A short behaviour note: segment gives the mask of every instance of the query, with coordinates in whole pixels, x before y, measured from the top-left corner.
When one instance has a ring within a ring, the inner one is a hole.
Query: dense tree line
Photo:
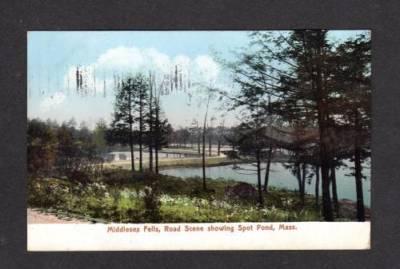
[[[107,151],[107,146],[105,136],[107,129],[105,123],[101,120],[92,132],[84,123],[77,129],[76,122],[72,119],[66,122],[59,124],[54,121],[43,121],[39,119],[28,119],[27,134],[27,156],[28,172],[30,176],[37,177],[53,176],[54,177],[66,177],[75,179],[84,182],[88,181],[98,176],[101,171],[103,162],[101,154]]]
[[[201,152],[201,140],[203,131],[204,130],[197,125],[194,125],[190,127],[183,127],[172,129],[168,136],[168,143],[170,148],[176,147],[177,148],[189,148],[195,150],[200,156]],[[215,151],[217,156],[221,156],[221,147],[229,144],[226,139],[226,135],[230,132],[231,128],[220,125],[215,127],[208,125],[206,125],[205,139],[206,145],[206,154],[209,156],[213,156],[212,152]],[[196,121],[193,122],[196,124]]]

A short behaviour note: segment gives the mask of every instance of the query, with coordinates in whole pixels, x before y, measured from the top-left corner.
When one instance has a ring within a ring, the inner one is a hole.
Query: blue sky
[[[242,31],[97,31],[44,31],[38,32],[28,32],[28,118],[38,117],[44,119],[50,118],[62,122],[74,117],[77,122],[85,121],[90,128],[101,118],[110,122],[113,109],[114,94],[111,88],[111,77],[116,72],[146,72],[150,70],[162,72],[168,66],[178,64],[185,65],[194,70],[192,75],[194,79],[212,81],[218,85],[229,84],[223,69],[213,58],[213,52],[216,51],[228,59],[232,56],[231,51],[238,48],[245,47],[248,43],[248,32]],[[193,92],[191,99],[185,92],[175,92],[167,96],[162,97],[162,107],[168,120],[172,123],[174,127],[190,125],[194,118],[200,121],[205,106],[198,97],[202,92],[198,90]],[[88,77],[96,76],[93,88],[97,89],[91,96],[83,97],[76,94],[73,89],[74,81],[74,71],[77,66],[85,67],[88,71]],[[361,32],[358,31],[336,31],[331,35],[331,39],[345,39]],[[221,105],[215,101],[211,105],[211,114],[218,116],[221,112]],[[231,115],[227,120],[226,124],[231,125],[235,123],[235,116]],[[103,97],[103,80],[107,80],[106,97]]]

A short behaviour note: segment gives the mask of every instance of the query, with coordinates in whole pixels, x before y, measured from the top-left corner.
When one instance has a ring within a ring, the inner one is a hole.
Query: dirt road
[[[70,218],[68,219],[62,219],[54,214],[48,213],[44,213],[37,210],[36,209],[28,208],[27,211],[27,223],[30,224],[72,224],[89,223],[82,220],[74,219]]]

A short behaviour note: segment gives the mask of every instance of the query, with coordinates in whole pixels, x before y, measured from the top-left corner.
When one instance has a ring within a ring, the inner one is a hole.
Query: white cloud
[[[126,72],[133,71],[139,68],[145,64],[145,57],[144,53],[140,49],[133,47],[119,47],[110,49],[100,56],[94,65],[98,68],[106,71],[121,72]]]
[[[169,70],[171,63],[170,57],[168,55],[161,53],[152,47],[151,49],[147,49],[143,51],[144,57],[146,59],[147,63],[148,66],[146,66],[147,70],[152,68],[157,70],[161,70],[163,73],[167,73]]]
[[[191,67],[192,61],[188,56],[183,55],[179,55],[175,57],[174,60],[173,64],[181,66],[183,69],[187,70]]]
[[[64,93],[60,92],[57,92],[45,98],[44,98],[40,104],[40,108],[41,112],[47,112],[57,107],[65,101],[66,97]]]
[[[202,55],[195,58],[195,63],[197,68],[200,75],[205,78],[206,81],[214,82],[215,83],[219,73],[220,69],[218,64],[209,56],[205,55]]]
[[[197,82],[203,84],[216,83],[220,70],[220,66],[208,55],[199,55],[194,58],[184,55],[179,55],[173,58],[168,55],[153,48],[147,48],[143,49],[135,47],[120,46],[108,50],[99,56],[95,62],[84,66],[80,66],[79,68],[87,79],[85,81],[89,89],[96,89],[96,93],[103,91],[105,82],[107,88],[112,88],[114,83],[113,76],[116,75],[122,76],[129,74],[141,72],[146,75],[151,71],[156,73],[160,79],[165,75],[169,75],[174,72],[177,66],[185,79],[190,76],[192,83]],[[76,66],[71,66],[64,78],[64,82],[65,88],[74,89],[76,86]]]

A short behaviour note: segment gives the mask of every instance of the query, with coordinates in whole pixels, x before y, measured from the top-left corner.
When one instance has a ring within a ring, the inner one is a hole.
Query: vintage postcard
[[[370,249],[371,186],[371,32],[364,30],[347,30],[305,29],[279,31],[28,31],[28,108],[27,145],[28,173],[27,222],[29,251],[155,250],[280,250],[303,249]]]

